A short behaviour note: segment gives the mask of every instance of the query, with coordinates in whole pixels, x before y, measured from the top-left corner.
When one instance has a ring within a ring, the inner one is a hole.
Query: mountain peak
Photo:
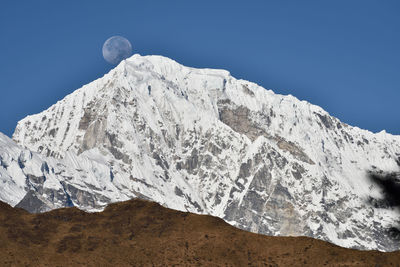
[[[399,215],[395,207],[385,204],[383,191],[368,178],[369,171],[394,172],[400,169],[400,137],[387,134],[375,134],[343,123],[319,107],[291,96],[282,96],[251,82],[236,79],[224,70],[188,68],[166,57],[132,55],[103,77],[77,90],[41,113],[27,117],[18,123],[13,138],[17,143],[47,157],[58,158],[66,166],[75,166],[76,162],[86,162],[78,167],[84,171],[73,180],[60,174],[55,176],[69,200],[62,202],[88,210],[119,199],[138,197],[153,200],[171,208],[215,215],[240,228],[255,232],[273,235],[307,235],[348,247],[389,250],[398,249],[397,237],[390,234],[391,229],[396,229]],[[51,194],[35,193],[48,200]],[[92,162],[102,165],[91,169]],[[52,187],[43,181],[43,188]]]

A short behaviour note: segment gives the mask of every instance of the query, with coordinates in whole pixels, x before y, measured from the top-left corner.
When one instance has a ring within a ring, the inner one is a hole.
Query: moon
[[[130,42],[125,38],[121,36],[113,36],[106,40],[104,44],[103,45],[102,51],[104,59],[109,63],[115,65],[119,63],[123,60],[129,57],[132,53],[132,47]]]

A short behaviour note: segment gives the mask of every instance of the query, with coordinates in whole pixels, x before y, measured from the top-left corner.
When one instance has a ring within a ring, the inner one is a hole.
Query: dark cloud
[[[396,207],[400,206],[400,172],[384,172],[381,171],[377,172],[370,172],[369,175],[370,179],[378,186],[380,187],[382,191],[383,199],[371,199],[372,204],[379,207],[383,208]]]

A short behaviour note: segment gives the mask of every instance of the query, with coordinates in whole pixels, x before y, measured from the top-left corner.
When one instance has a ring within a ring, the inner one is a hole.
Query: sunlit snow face
[[[106,40],[103,46],[102,51],[104,59],[111,64],[115,65],[127,58],[132,54],[132,47],[130,43],[126,38],[119,36],[114,36]]]

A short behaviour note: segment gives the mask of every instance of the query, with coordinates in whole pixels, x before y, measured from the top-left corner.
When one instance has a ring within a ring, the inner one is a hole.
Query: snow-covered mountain
[[[25,209],[32,202],[31,210],[40,211],[61,206],[73,205],[86,210],[98,209],[107,203],[137,196],[158,202],[170,208],[218,216],[235,226],[254,232],[272,235],[305,235],[329,241],[342,246],[366,249],[394,250],[400,248],[398,230],[400,215],[398,209],[382,204],[383,195],[380,188],[368,178],[368,171],[396,172],[400,170],[400,137],[381,132],[376,134],[341,122],[319,107],[291,96],[282,96],[248,81],[235,79],[225,70],[188,68],[164,57],[135,55],[121,63],[105,76],[77,90],[41,113],[27,117],[18,123],[13,138],[19,145],[40,154],[27,152],[6,139],[9,149],[2,153],[1,162],[11,153],[2,170],[1,179],[6,182],[9,193],[0,195],[2,199],[14,205],[22,198]],[[27,164],[19,164],[21,155],[29,154]],[[41,208],[36,208],[40,198]],[[41,162],[47,162],[47,169]],[[35,178],[29,178],[30,171]],[[43,176],[47,179],[36,179]]]
[[[89,159],[83,155],[78,156],[68,151],[63,159],[56,159],[44,156],[19,146],[8,137],[0,133],[0,182],[1,186],[0,195],[0,200],[4,201],[13,206],[24,208],[31,212],[42,212],[58,208],[76,205],[92,210],[102,210],[108,203],[131,199],[132,193],[127,195],[112,184],[104,180],[105,177],[109,177],[111,170],[109,164],[100,160]]]

